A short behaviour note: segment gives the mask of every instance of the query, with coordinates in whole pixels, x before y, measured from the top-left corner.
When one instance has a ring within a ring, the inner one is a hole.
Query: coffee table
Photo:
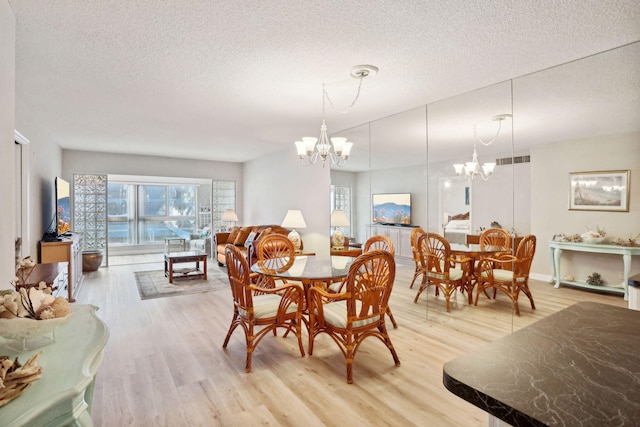
[[[189,279],[199,278],[207,280],[207,254],[202,251],[181,251],[177,252],[165,252],[164,257],[164,261],[165,277],[169,277],[169,283],[173,283],[174,279],[185,278],[191,278]],[[195,263],[195,268],[185,268],[178,270],[174,270],[174,264],[179,264],[181,263]],[[200,263],[203,262],[203,270],[200,269]]]

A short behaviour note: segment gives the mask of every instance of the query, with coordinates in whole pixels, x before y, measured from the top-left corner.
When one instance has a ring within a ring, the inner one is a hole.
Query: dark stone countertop
[[[514,426],[628,426],[640,424],[640,312],[593,302],[580,302],[470,353],[446,363],[443,369],[444,386],[453,393],[500,419]]]

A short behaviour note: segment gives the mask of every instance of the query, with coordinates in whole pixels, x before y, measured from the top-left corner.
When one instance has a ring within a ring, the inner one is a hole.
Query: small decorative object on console
[[[597,226],[595,230],[590,230],[587,226],[588,231],[584,233],[580,236],[583,242],[591,244],[596,243],[600,243],[605,240],[606,235],[606,231]]]
[[[594,271],[587,279],[587,284],[594,286],[600,286],[604,285],[604,281],[599,273],[595,272]]]

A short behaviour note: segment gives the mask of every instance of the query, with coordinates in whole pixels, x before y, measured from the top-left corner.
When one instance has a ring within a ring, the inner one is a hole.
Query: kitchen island
[[[514,426],[576,426],[637,425],[640,415],[640,312],[593,302],[580,302],[470,353],[448,362],[443,367],[443,382],[448,390],[489,413],[491,425],[502,425],[496,418]]]

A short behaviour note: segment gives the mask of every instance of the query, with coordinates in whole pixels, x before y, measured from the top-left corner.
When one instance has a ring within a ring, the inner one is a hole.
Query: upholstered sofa
[[[222,267],[225,263],[225,248],[228,243],[232,243],[241,250],[251,265],[256,261],[257,251],[256,252],[257,244],[260,238],[270,233],[278,233],[287,236],[291,231],[278,225],[261,225],[257,226],[251,226],[237,227],[229,232],[219,232],[214,234],[213,248],[214,248],[218,263]]]

